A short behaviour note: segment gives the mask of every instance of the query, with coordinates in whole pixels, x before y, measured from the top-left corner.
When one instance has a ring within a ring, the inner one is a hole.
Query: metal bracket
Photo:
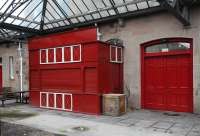
[[[189,20],[190,18],[189,6],[184,4],[183,4],[182,0],[158,0],[165,9],[166,9],[170,12],[185,26],[189,26],[191,25]]]

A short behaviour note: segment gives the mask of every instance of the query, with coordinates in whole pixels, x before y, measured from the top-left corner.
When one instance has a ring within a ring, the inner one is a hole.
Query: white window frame
[[[73,98],[72,94],[68,93],[61,93],[47,92],[40,92],[40,107],[43,108],[51,109],[60,110],[69,111],[73,111]],[[68,109],[65,108],[65,96],[70,96],[71,102],[70,108]],[[57,99],[56,101],[57,95],[61,95],[62,97],[62,108],[58,108],[57,105]],[[54,100],[54,106],[52,107],[49,106],[49,95],[52,94],[53,94]],[[46,104],[44,107],[42,104],[42,95],[45,94],[46,96]]]
[[[72,62],[71,59],[72,61],[72,57],[71,53],[72,55],[71,50],[71,46],[64,46],[63,48],[64,52],[63,50],[64,53],[62,57],[63,57],[63,62],[61,63],[68,63]],[[69,61],[65,61],[65,48],[69,48],[70,52],[70,60]]]
[[[9,77],[12,81],[14,78],[14,57],[13,56],[9,56]]]
[[[54,58],[55,56],[54,60],[55,58],[54,62],[57,63],[63,63],[64,61],[64,48],[62,47],[56,47],[54,51],[55,51],[54,54],[55,55]],[[61,57],[62,55],[61,61],[57,61],[56,51],[57,49],[61,49],[62,50],[62,54]]]
[[[81,62],[82,60],[82,48],[81,44],[76,44],[78,45],[74,45],[59,47],[54,48],[40,49],[40,64],[53,64],[66,63],[74,63]],[[80,56],[79,60],[74,60],[74,56],[73,55],[74,51],[74,47],[77,47],[78,46],[80,50]],[[56,50],[57,48],[61,48],[62,50],[62,61],[60,62],[57,61],[56,56]],[[54,49],[54,62],[49,62],[48,59],[48,55],[49,49]],[[66,48],[70,48],[70,56],[71,54],[70,58],[70,61],[65,61],[65,51],[64,49]],[[42,63],[42,59],[41,61],[42,57],[41,58],[42,54],[41,54],[44,49],[46,52],[46,62],[44,63]]]
[[[121,47],[110,45],[110,62],[115,63],[123,63],[123,48]],[[115,49],[115,60],[112,60],[112,50],[113,46]],[[118,49],[120,49],[121,55],[121,60],[118,60]]]
[[[56,49],[54,48],[48,48],[47,51],[47,63],[45,64],[55,64],[56,62]],[[50,50],[53,49],[54,54],[53,52],[54,58],[53,62],[49,62],[49,50]]]
[[[47,64],[48,60],[48,49],[40,49],[40,64]],[[46,62],[42,62],[42,51],[45,51],[46,55]]]
[[[71,62],[81,62],[82,60],[82,56],[81,49],[82,51],[81,46],[82,45],[75,45],[71,46]],[[79,51],[80,57],[79,55],[79,60],[74,60],[74,47],[79,47]]]

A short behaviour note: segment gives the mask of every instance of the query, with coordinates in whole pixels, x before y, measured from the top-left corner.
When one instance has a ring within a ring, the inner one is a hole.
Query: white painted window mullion
[[[119,48],[115,47],[115,62],[118,62],[118,49]]]
[[[46,93],[46,107],[49,108],[49,93]]]
[[[73,46],[71,46],[70,49],[71,61],[72,63],[74,61],[73,54],[74,54],[73,51]]]
[[[65,107],[65,94],[62,94],[62,108],[64,111]]]
[[[57,62],[56,57],[56,48],[54,48],[54,63],[56,63]]]
[[[54,93],[54,108],[58,107],[57,106],[57,102],[56,95],[58,94]]]
[[[83,46],[79,45],[80,54],[79,55],[79,60],[81,63],[82,59],[82,47]]]
[[[64,63],[65,62],[64,57],[65,59],[65,53],[64,49],[66,48],[62,47],[62,62]]]
[[[40,92],[40,107],[42,107],[42,92]]]
[[[48,64],[48,49],[46,49],[46,64]]]

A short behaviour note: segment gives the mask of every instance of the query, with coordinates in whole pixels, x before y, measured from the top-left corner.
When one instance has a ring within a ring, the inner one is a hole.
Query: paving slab
[[[154,128],[161,129],[165,129],[166,130],[171,128],[171,126],[172,128],[175,123],[174,122],[170,122],[162,121],[160,122],[155,123],[152,127]]]
[[[13,123],[15,123],[35,128],[37,128],[54,133],[62,134],[70,136],[113,136],[158,136],[200,136],[200,115],[187,113],[175,113],[159,111],[145,110],[138,110],[130,111],[126,114],[119,117],[115,117],[100,115],[102,116],[94,115],[88,115],[79,113],[75,113],[62,111],[58,111],[45,109],[35,108],[28,105],[14,105],[16,106],[11,105],[4,108],[0,108],[0,110],[6,110],[10,111],[15,110],[31,113],[35,113],[38,115],[33,117],[19,120],[15,119],[10,121]],[[71,128],[76,127],[83,126],[90,129],[84,132],[75,131]],[[177,116],[170,116],[174,114],[177,114]]]
[[[108,124],[104,123],[97,122],[84,120],[82,119],[75,119],[67,117],[63,117],[56,115],[38,115],[40,116],[33,117],[15,122],[15,123],[20,124],[26,125],[27,126],[41,129],[47,131],[59,134],[63,134],[71,136],[119,136],[165,136],[169,136],[169,134],[167,134],[160,132],[149,132],[149,130],[141,130],[143,131],[133,129],[129,127],[125,127],[121,126]],[[84,127],[89,129],[83,132],[75,130],[72,128],[81,127],[79,126]]]
[[[156,123],[158,122],[146,120],[141,120],[139,121],[135,124],[136,127],[147,128],[151,127]]]

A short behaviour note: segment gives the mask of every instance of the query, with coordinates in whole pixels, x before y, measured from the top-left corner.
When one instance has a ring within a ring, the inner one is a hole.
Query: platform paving
[[[54,133],[67,135],[68,136],[200,136],[200,115],[196,114],[184,113],[178,113],[176,116],[176,113],[166,112],[168,113],[160,111],[144,110],[138,110],[130,111],[126,114],[119,117],[103,116],[89,115],[77,113],[58,111],[44,109],[36,108],[26,105],[18,106],[11,106],[4,108],[0,108],[1,111],[5,110],[9,111],[16,110],[24,112],[34,113],[38,114],[36,116],[18,120],[19,119],[13,120],[5,119],[10,122],[35,128],[40,129]],[[75,127],[86,128],[88,129],[84,131],[78,130],[74,130]]]

